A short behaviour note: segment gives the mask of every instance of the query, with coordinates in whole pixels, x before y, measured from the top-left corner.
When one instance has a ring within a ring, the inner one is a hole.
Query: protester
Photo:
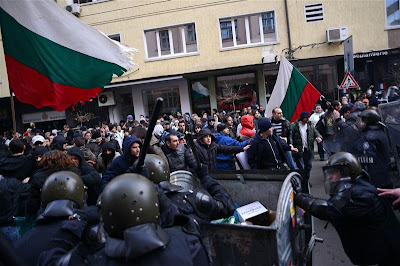
[[[308,112],[301,112],[299,119],[293,123],[292,127],[293,139],[293,146],[299,151],[293,155],[297,166],[298,167],[305,170],[305,177],[308,182],[310,176],[312,165],[312,160],[314,152],[314,141],[321,142],[322,138],[318,131],[315,128],[309,121],[309,116]]]
[[[116,152],[115,144],[108,142],[102,146],[102,150],[100,154],[98,155],[97,159],[96,170],[103,175],[110,166],[113,160],[119,156],[120,156],[120,152]]]
[[[222,123],[217,126],[217,130],[218,132],[215,136],[215,143],[220,145],[231,146],[241,147],[245,148],[248,144],[250,140],[250,139],[240,142],[236,140],[231,138],[228,134],[229,134],[229,128],[227,124]],[[224,170],[234,170],[235,168],[232,154],[218,153],[216,158],[217,160],[217,169]]]
[[[241,119],[241,126],[240,131],[238,126],[239,134],[238,132],[238,137],[240,141],[244,141],[249,139],[253,137],[255,133],[253,121],[254,117],[249,115],[243,115]]]
[[[204,128],[200,131],[195,144],[195,151],[198,157],[200,162],[207,165],[209,170],[217,168],[216,161],[217,153],[233,154],[241,152],[247,150],[249,146],[244,147],[236,146],[225,146],[219,145],[215,143],[215,137],[212,133],[208,128]]]
[[[194,169],[197,165],[195,160],[190,150],[191,149],[186,148],[183,144],[179,144],[179,140],[177,135],[173,134],[170,134],[165,137],[165,145],[162,146],[162,150],[165,155],[167,159],[168,165],[169,163],[170,173],[179,170],[185,170]]]

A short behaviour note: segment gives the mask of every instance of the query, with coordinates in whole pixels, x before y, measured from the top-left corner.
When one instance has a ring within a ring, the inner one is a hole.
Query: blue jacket
[[[142,145],[142,144],[139,139],[133,136],[126,137],[123,143],[123,149],[124,153],[120,156],[114,159],[102,178],[101,190],[103,190],[108,183],[109,182],[115,177],[122,174],[126,173],[129,167],[132,166],[137,159],[138,157],[131,155],[130,150],[130,146],[135,143],[139,143],[141,149]]]
[[[240,142],[234,139],[233,139],[221,131],[220,133],[215,134],[216,142],[216,143],[220,145],[231,146],[236,146],[245,147],[251,139],[245,140],[247,141]],[[216,158],[217,160],[217,169],[230,170],[232,170],[232,159],[233,155],[231,154],[218,153]]]

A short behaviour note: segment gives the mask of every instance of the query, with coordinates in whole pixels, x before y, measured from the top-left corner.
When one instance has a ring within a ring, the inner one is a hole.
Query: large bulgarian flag
[[[120,76],[134,66],[132,52],[137,50],[117,43],[96,29],[89,26],[65,10],[53,0],[0,0],[0,24],[8,76],[10,87],[19,101],[34,105],[37,109],[46,106],[61,111],[80,101],[85,101],[97,95],[111,81],[113,74]]]
[[[321,95],[319,91],[284,57],[281,55],[280,65],[277,79],[270,99],[267,105],[265,113],[268,114],[272,114],[272,110],[276,107],[280,107],[282,109],[284,117],[292,122],[293,122],[300,117],[300,113],[304,111],[311,113],[315,104]]]

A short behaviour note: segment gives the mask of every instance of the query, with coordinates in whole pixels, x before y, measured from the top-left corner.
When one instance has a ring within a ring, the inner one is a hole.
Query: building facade
[[[76,14],[81,20],[103,32],[115,40],[140,50],[135,56],[136,68],[120,77],[114,78],[104,91],[111,91],[115,101],[115,105],[102,104],[100,108],[110,122],[118,122],[131,113],[137,118],[142,114],[149,115],[157,97],[164,97],[164,112],[169,113],[178,111],[192,113],[208,112],[212,109],[231,111],[238,110],[255,103],[265,106],[273,89],[278,71],[277,58],[283,53],[322,94],[331,99],[337,97],[337,86],[344,77],[343,41],[327,41],[328,37],[334,40],[340,39],[340,32],[353,37],[354,75],[362,90],[373,84],[377,88],[380,84],[397,85],[396,72],[400,63],[400,19],[399,0],[376,0],[372,1],[354,0],[268,0],[264,1],[250,0],[221,0],[175,1],[157,0],[139,1],[117,0],[68,0],[58,2],[62,6],[79,6],[80,12]],[[0,96],[7,97],[9,93],[3,50],[1,52],[2,59]],[[69,115],[72,110],[66,110],[67,122]]]

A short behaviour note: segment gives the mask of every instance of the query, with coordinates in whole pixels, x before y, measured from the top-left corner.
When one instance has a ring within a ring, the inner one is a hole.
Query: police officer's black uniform
[[[40,263],[45,265],[62,262],[66,265],[175,265],[210,265],[207,254],[199,236],[198,225],[188,217],[179,215],[175,217],[173,225],[167,228],[162,228],[158,224],[159,212],[157,195],[153,185],[147,178],[136,174],[125,174],[113,179],[105,188],[100,198],[100,211],[105,230],[108,234],[106,242],[88,254],[86,249],[79,244],[78,248],[73,248],[79,240],[69,230],[61,231],[63,242],[55,240],[50,244],[53,248],[41,255]]]
[[[380,264],[383,265],[400,265],[400,225],[395,217],[390,203],[385,199],[379,198],[377,189],[363,178],[360,164],[354,156],[349,153],[340,152],[335,154],[330,158],[326,167],[324,167],[326,188],[331,196],[329,200],[315,198],[307,194],[301,193],[301,189],[300,182],[294,178],[292,180],[293,188],[296,192],[295,201],[296,205],[308,211],[317,218],[330,221],[337,231],[341,240],[344,249],[353,264],[362,265]],[[341,179],[334,181],[330,181],[331,176],[336,173],[340,173]]]

